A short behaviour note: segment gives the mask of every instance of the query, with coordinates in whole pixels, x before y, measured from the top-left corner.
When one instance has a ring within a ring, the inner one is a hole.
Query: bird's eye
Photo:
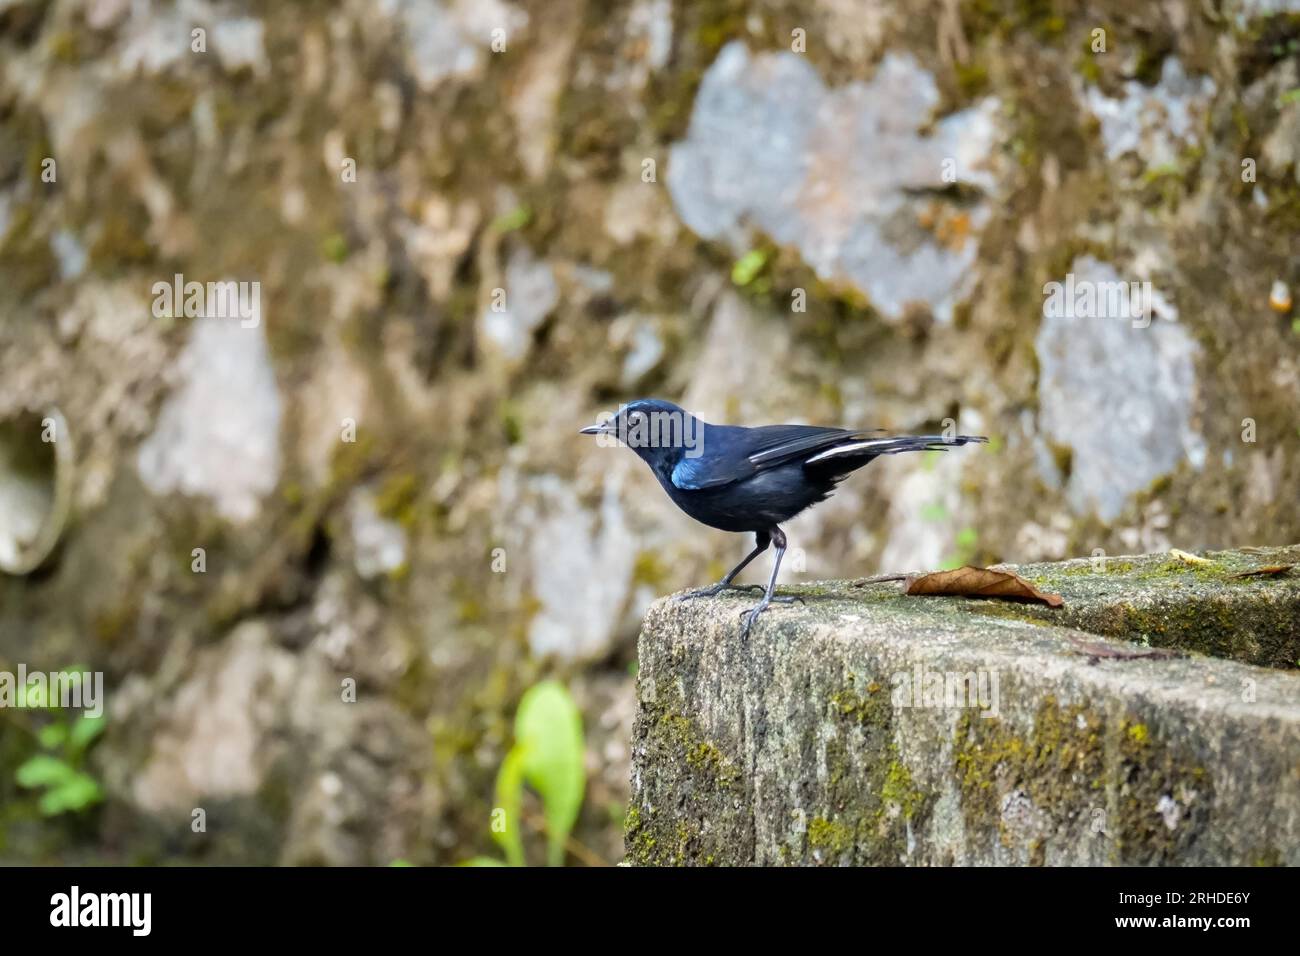
[[[629,424],[636,426],[641,424],[645,419],[645,414],[640,411],[634,411],[629,414],[628,418]]]

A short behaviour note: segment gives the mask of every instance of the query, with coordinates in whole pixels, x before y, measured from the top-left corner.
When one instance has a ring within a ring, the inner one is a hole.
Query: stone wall
[[[1297,547],[1258,554],[1212,553],[1212,564],[1193,567],[1164,555],[1015,568],[1037,586],[1064,596],[1065,608],[1053,610],[988,599],[906,596],[897,583],[821,582],[789,589],[807,602],[765,613],[747,642],[738,639],[736,615],[750,597],[656,603],[640,636],[639,710],[633,746],[633,794],[627,829],[627,857],[641,865],[1297,865],[1300,854],[1300,577],[1238,578],[1239,571],[1300,557]],[[1123,640],[1079,630],[1080,621],[1125,621]],[[1276,668],[1240,663],[1262,657],[1278,660]],[[1217,640],[1234,634],[1232,648]]]

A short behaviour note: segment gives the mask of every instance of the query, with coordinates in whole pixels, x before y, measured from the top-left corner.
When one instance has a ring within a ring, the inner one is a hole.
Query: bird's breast
[[[693,491],[676,488],[669,480],[661,482],[673,501],[684,512],[701,523],[726,531],[743,532],[764,530],[787,520],[824,498],[833,490],[833,483],[812,480],[804,473],[801,463],[762,471],[747,479],[718,487]]]

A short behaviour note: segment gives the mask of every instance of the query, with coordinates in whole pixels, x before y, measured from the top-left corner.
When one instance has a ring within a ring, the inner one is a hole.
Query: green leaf
[[[458,864],[459,866],[472,867],[502,867],[508,865],[495,858],[484,856],[477,856]]]
[[[42,727],[38,733],[38,740],[42,748],[49,750],[54,750],[62,746],[68,736],[68,724],[61,722],[57,722]]]
[[[408,868],[414,865],[408,861],[402,858],[398,858],[391,861],[387,866],[394,868]]]
[[[522,840],[519,824],[521,812],[523,782],[523,748],[517,743],[507,754],[499,770],[496,783],[496,807],[493,813],[492,838],[503,848],[510,866],[523,866],[525,862]],[[502,829],[497,829],[496,809],[501,809],[504,818]]]
[[[82,714],[73,725],[69,738],[70,745],[78,752],[83,752],[103,731],[105,727],[105,721],[102,716],[94,717]]]
[[[548,841],[548,861],[551,866],[562,865],[565,845],[580,810],[585,789],[584,745],[581,715],[565,687],[556,681],[546,681],[533,686],[521,699],[515,722],[516,745],[522,753],[523,778],[543,799]]]
[[[491,224],[492,230],[498,233],[507,233],[525,227],[532,220],[532,211],[526,206],[519,206],[513,210],[498,217]]]
[[[940,523],[949,519],[949,513],[945,505],[940,502],[933,502],[923,505],[919,510],[919,514],[922,519],[926,521]]]
[[[742,287],[746,286],[758,276],[768,261],[768,253],[759,249],[754,249],[744,254],[732,267],[731,278],[735,285]]]
[[[46,754],[36,754],[16,769],[15,777],[20,786],[31,788],[57,786],[67,782],[76,776],[76,772],[72,767],[62,760]]]
[[[66,809],[62,797],[57,790],[47,792],[41,796],[38,802],[38,807],[43,816],[56,816],[62,814]]]
[[[321,240],[321,252],[324,258],[336,263],[342,263],[348,258],[349,250],[346,238],[342,234],[334,233]]]
[[[56,787],[41,797],[40,808],[45,815],[55,815],[62,812],[82,810],[100,801],[103,795],[99,784],[89,775],[77,772],[71,780]]]
[[[69,811],[81,810],[103,799],[103,792],[97,781],[87,774],[78,771],[64,761],[46,754],[38,754],[22,764],[16,771],[17,782],[24,788],[45,788],[37,804],[41,813],[47,816],[54,816]]]

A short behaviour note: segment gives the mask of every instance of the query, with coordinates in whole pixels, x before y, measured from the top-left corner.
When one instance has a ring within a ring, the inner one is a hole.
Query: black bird
[[[604,423],[581,429],[582,434],[610,435],[632,448],[649,467],[675,504],[696,521],[728,532],[754,532],[757,546],[717,584],[683,595],[679,600],[716,595],[725,589],[750,590],[761,587],[732,585],[734,577],[773,543],[777,546],[773,570],[761,601],[743,614],[742,638],[747,636],[757,618],[773,601],[788,603],[798,598],[773,596],[787,540],[779,525],[829,496],[839,482],[880,455],[912,451],[943,450],[953,445],[988,441],[984,436],[881,436],[876,432],[804,425],[776,425],[753,428],[707,424],[667,400],[639,399],[623,406],[616,415]]]

